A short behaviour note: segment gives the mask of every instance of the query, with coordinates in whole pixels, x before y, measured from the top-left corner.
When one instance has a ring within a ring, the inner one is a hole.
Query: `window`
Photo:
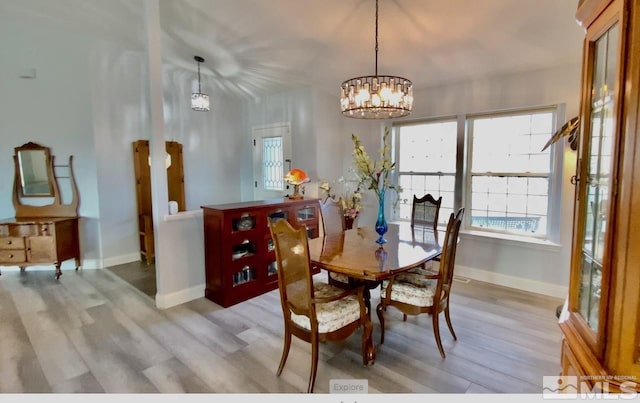
[[[255,127],[252,129],[253,141],[253,163],[254,185],[254,197],[256,200],[267,199],[282,197],[283,192],[287,189],[284,179],[284,175],[291,167],[291,132],[289,122],[282,122],[269,125]]]
[[[471,144],[470,158],[468,203],[471,213],[471,227],[530,235],[546,236],[549,199],[549,182],[551,167],[550,150],[540,151],[553,133],[554,121],[554,111],[540,111],[500,116],[487,116],[468,118],[469,135]]]
[[[284,190],[284,173],[283,169],[284,165],[282,137],[266,137],[262,139],[262,159],[263,163],[262,176],[262,182],[264,190],[275,190],[280,191]]]
[[[540,151],[553,132],[556,125],[556,108],[550,108],[477,115],[464,115],[454,118],[396,124],[395,131],[397,144],[398,178],[402,190],[399,208],[394,218],[401,220],[409,220],[413,194],[419,197],[430,192],[435,198],[443,196],[439,222],[444,226],[451,212],[464,205],[470,214],[465,214],[466,227],[475,230],[541,237],[547,237],[549,210],[553,202],[548,195],[553,177],[550,149]],[[456,175],[457,167],[465,167],[463,173]]]
[[[442,195],[442,203],[439,218],[439,222],[446,225],[449,215],[453,211],[454,201],[456,161],[457,123],[455,119],[422,123],[413,125],[405,125],[397,127],[398,145],[400,158],[398,160],[398,176],[401,189],[398,216],[399,220],[410,220],[413,196],[421,197],[428,193],[432,194],[436,198]]]

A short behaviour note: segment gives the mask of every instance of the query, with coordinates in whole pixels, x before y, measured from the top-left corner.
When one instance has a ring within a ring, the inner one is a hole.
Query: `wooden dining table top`
[[[388,231],[383,237],[388,241],[382,245],[375,243],[379,236],[373,226],[356,228],[333,235],[326,235],[313,239],[309,239],[309,250],[311,263],[333,272],[343,274],[356,279],[378,281],[388,278],[394,274],[420,266],[424,263],[441,255],[445,231],[434,231],[432,227],[422,226],[411,227],[410,223],[393,223],[388,225]]]

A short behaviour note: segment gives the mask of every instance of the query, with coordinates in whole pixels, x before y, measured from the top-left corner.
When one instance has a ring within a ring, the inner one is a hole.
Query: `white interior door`
[[[254,200],[264,200],[283,197],[286,191],[287,184],[284,181],[284,176],[291,168],[291,134],[290,123],[286,122],[263,126],[257,126],[252,129],[253,145]]]

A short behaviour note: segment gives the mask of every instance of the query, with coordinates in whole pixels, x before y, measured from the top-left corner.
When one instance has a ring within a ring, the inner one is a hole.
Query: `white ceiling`
[[[167,61],[186,68],[197,68],[192,55],[200,55],[206,59],[203,70],[217,87],[253,96],[306,82],[336,93],[341,82],[352,77],[373,74],[375,69],[375,0],[161,0],[161,25],[165,33],[163,55]],[[575,16],[578,0],[379,0],[379,30],[378,73],[407,77],[418,88],[494,74],[563,65],[580,62],[583,31],[576,22]]]
[[[235,95],[254,97],[309,83],[336,94],[341,82],[352,77],[375,73],[375,0],[160,0],[163,58],[168,65],[195,72],[194,54],[206,58],[201,67],[203,83]],[[413,80],[415,89],[490,75],[578,63],[581,56],[581,43],[584,33],[574,20],[578,0],[380,0],[378,70],[380,74],[398,75]],[[144,26],[144,0],[0,0],[0,10],[52,20],[58,19],[68,26],[75,26],[125,40],[124,31],[138,30],[134,42],[143,47],[146,32]]]

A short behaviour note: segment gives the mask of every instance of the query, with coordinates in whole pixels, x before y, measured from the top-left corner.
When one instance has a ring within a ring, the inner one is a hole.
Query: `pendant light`
[[[191,98],[191,108],[196,111],[209,111],[210,107],[209,96],[202,93],[201,89],[200,72],[200,63],[204,62],[203,58],[199,56],[194,56],[194,58],[198,64],[198,92],[192,93]]]
[[[376,0],[375,27],[375,74],[353,78],[343,82],[341,86],[341,107],[342,115],[346,117],[365,119],[387,119],[407,116],[411,113],[413,101],[412,88],[412,82],[404,77],[385,75],[378,75],[378,0]]]

